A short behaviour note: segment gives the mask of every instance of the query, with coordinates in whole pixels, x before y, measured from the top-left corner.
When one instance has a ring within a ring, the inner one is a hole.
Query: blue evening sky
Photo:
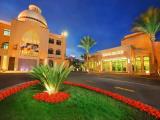
[[[69,34],[67,41],[67,55],[74,54],[78,56],[84,52],[84,51],[77,47],[81,38],[86,35],[90,35],[92,37],[97,41],[97,45],[91,49],[92,54],[98,50],[119,46],[120,42],[123,37],[131,32],[132,24],[136,17],[140,14],[145,11],[151,6],[160,7],[160,0],[0,0],[0,19],[9,21],[14,18],[16,18],[19,13],[23,10],[27,8],[30,2],[38,6],[42,9],[42,15],[46,18],[50,31],[56,33],[60,33],[64,30],[68,30]]]

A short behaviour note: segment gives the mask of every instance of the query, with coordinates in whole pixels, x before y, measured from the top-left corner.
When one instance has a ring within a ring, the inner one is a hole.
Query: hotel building
[[[42,16],[40,8],[34,5],[29,5],[28,9],[23,11],[19,13],[18,17],[14,19],[10,22],[5,22],[7,21],[0,20],[0,70],[5,71],[5,70],[14,71],[12,70],[19,71],[27,71],[32,69],[32,67],[41,64],[52,64],[55,62],[60,63],[65,62],[66,50],[66,36],[63,34],[60,35],[56,34],[50,32],[48,28],[47,23],[44,17]]]
[[[124,37],[121,42],[121,46],[109,49],[102,50],[98,51],[94,54],[92,54],[89,58],[89,69],[90,71],[103,72],[118,72],[132,74],[149,74],[153,72],[153,70],[151,64],[152,54],[151,50],[151,46],[152,48],[150,38],[148,34],[140,33],[132,33],[134,34],[130,34]],[[160,42],[154,42],[154,50],[157,63],[159,69],[160,61]]]

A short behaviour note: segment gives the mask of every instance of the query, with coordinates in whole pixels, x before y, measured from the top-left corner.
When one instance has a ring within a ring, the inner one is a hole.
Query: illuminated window
[[[136,60],[136,72],[141,72],[142,70],[141,58],[139,57],[137,57]]]
[[[145,72],[149,72],[150,70],[150,66],[149,61],[150,63],[149,57],[144,57],[144,70]]]
[[[21,54],[25,56],[34,56],[32,57],[38,56],[39,52],[39,37],[37,33],[37,32],[30,30],[32,31],[26,31],[22,37],[21,44],[20,48],[21,46]]]
[[[54,44],[54,39],[50,38],[49,37],[49,42],[50,44]]]
[[[54,52],[52,48],[49,48],[48,50],[48,54],[54,54]]]
[[[10,36],[10,30],[8,29],[4,29],[4,36]]]
[[[4,42],[2,45],[3,50],[4,49],[8,49],[9,45],[9,43],[8,42]]]
[[[56,43],[57,45],[61,45],[61,41],[59,40],[57,40]]]
[[[56,55],[61,55],[61,51],[60,50],[56,50]]]
[[[103,64],[103,71],[108,72],[110,71],[110,62],[108,61],[104,61]]]
[[[118,59],[120,60],[115,60],[111,61],[112,67],[112,71],[119,72],[126,72],[127,71],[126,67],[127,69],[127,60],[125,59]]]

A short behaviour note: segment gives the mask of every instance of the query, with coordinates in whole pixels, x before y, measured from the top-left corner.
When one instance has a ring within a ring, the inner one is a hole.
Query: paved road
[[[96,74],[78,73],[73,73],[69,76],[68,80],[74,82],[81,83],[85,83],[85,84],[97,87],[115,92],[125,96],[128,97],[138,100],[153,106],[159,109],[160,109],[160,81],[156,80],[152,80],[152,78],[138,77],[135,76],[133,77],[125,75],[117,75],[107,74],[109,75],[103,74]],[[2,89],[9,86],[26,81],[34,79],[29,76],[30,75],[24,74],[0,74],[0,89]]]

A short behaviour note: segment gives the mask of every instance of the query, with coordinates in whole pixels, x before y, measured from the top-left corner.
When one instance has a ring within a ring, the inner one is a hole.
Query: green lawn
[[[64,85],[62,89],[71,94],[71,97],[66,101],[62,103],[56,104],[51,104],[35,101],[37,100],[32,99],[32,97],[34,93],[31,87],[20,92],[10,97],[5,100],[0,102],[0,120],[154,120],[154,118],[150,116],[145,113],[139,111],[117,101],[110,98],[94,92],[92,91],[86,90],[82,88],[75,87],[71,87],[66,85]]]

